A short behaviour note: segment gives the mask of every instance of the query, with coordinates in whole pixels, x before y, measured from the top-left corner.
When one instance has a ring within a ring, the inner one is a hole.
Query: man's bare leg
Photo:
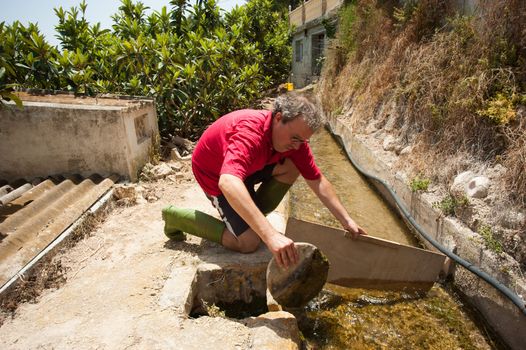
[[[222,245],[227,248],[242,253],[250,253],[256,251],[262,239],[250,228],[237,237],[225,228],[222,238]],[[299,171],[290,159],[286,158],[283,164],[277,164],[274,168],[272,173],[274,180],[278,181],[283,184],[291,185],[295,182],[299,175]]]
[[[282,164],[277,163],[273,170],[272,175],[274,179],[282,183],[292,185],[297,179],[299,175],[299,171],[294,164],[288,157]]]
[[[222,245],[227,248],[231,250],[243,253],[251,253],[255,251],[258,247],[262,239],[250,228],[243,233],[237,237],[226,228],[223,232],[222,241]]]

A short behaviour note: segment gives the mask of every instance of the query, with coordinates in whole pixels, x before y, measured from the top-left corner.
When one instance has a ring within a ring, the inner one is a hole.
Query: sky
[[[64,10],[68,10],[73,6],[78,7],[82,0],[0,0],[0,21],[9,24],[17,20],[26,25],[30,22],[37,23],[42,34],[44,34],[48,42],[52,45],[59,45],[59,41],[55,37],[56,33],[54,27],[58,24],[58,20],[53,9],[62,6]],[[94,24],[100,22],[102,28],[111,29],[112,21],[111,16],[116,13],[121,3],[120,0],[86,0],[87,6],[86,13],[86,17],[90,24]],[[150,11],[160,11],[163,5],[170,9],[169,0],[140,0],[144,5],[150,8]],[[218,0],[219,7],[228,11],[236,5],[242,6],[247,0]]]

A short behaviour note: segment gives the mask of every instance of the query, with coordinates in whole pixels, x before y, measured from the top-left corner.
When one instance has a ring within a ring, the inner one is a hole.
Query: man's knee
[[[257,250],[261,241],[261,240],[257,234],[249,229],[249,230],[238,237],[238,251],[246,254],[251,253]]]
[[[293,184],[299,176],[300,172],[290,158],[286,158],[282,164],[278,163],[275,167],[272,175],[276,179],[281,182],[289,184]]]

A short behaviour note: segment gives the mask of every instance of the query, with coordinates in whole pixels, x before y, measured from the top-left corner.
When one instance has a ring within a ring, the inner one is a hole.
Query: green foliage
[[[356,32],[355,25],[357,18],[357,5],[353,2],[341,8],[339,15],[339,23],[338,34],[339,42],[342,47],[342,50],[347,53],[354,51],[356,47]]]
[[[8,84],[9,80],[16,76],[16,71],[14,66],[14,62],[12,58],[14,51],[13,47],[15,43],[10,34],[6,29],[4,22],[0,22],[0,43],[4,43],[4,45],[0,45],[0,108],[2,108],[5,102],[13,100],[19,108],[23,105],[20,100],[13,92],[14,88],[17,84]]]
[[[7,26],[0,24],[0,90],[2,99],[12,99],[13,87],[63,90],[89,95],[108,93],[155,96],[160,130],[163,135],[176,133],[184,137],[197,137],[209,123],[230,110],[246,107],[266,89],[285,80],[288,74],[291,54],[289,29],[285,11],[276,11],[277,7],[269,0],[252,0],[222,17],[216,0],[203,0],[191,5],[185,0],[171,0],[169,10],[165,7],[148,15],[146,6],[140,1],[122,0],[119,9],[112,17],[114,23],[111,30],[101,28],[99,23],[92,25],[86,20],[87,2],[66,10],[61,7],[54,10],[59,22],[55,28],[63,50],[48,45],[34,23],[26,27],[17,22]]]
[[[484,240],[486,247],[494,252],[498,254],[500,254],[503,250],[501,243],[494,237],[491,227],[487,225],[483,224],[481,225],[480,225],[478,229],[478,233],[481,235]]]
[[[226,312],[216,305],[214,303],[210,304],[203,300],[201,300],[203,307],[206,311],[206,314],[211,317],[217,317],[226,318]]]
[[[485,108],[477,111],[477,114],[483,117],[489,118],[493,122],[498,125],[506,125],[515,120],[517,111],[516,112],[518,103],[525,104],[526,100],[526,94],[499,92],[492,98],[486,101]]]
[[[430,183],[430,180],[426,178],[421,178],[420,176],[416,176],[416,177],[412,179],[410,183],[410,187],[412,192],[427,191]]]
[[[22,106],[22,102],[18,97],[17,95],[13,93],[13,86],[8,84],[7,85],[3,83],[4,78],[6,71],[5,67],[0,67],[0,108],[3,108],[5,101],[14,101],[19,108],[23,107]]]
[[[230,13],[225,16],[226,27],[238,26],[239,29],[248,42],[254,44],[256,49],[261,52],[262,56],[261,66],[263,76],[267,77],[266,85],[275,85],[287,80],[288,76],[292,57],[291,36],[288,20],[282,20],[287,17],[287,12],[283,10],[280,12],[273,10],[275,5],[273,1],[269,0],[252,0],[242,7],[234,8]]]
[[[331,39],[335,38],[336,34],[337,24],[335,20],[333,19],[331,19],[323,18],[321,23],[323,26],[325,30],[325,32],[328,38]]]
[[[452,195],[448,195],[439,202],[433,203],[433,207],[440,209],[445,216],[455,216],[455,211],[459,208],[467,207],[469,204],[469,200],[465,195],[461,198],[457,198]]]
[[[395,7],[393,11],[393,18],[395,19],[396,23],[395,25],[398,27],[402,27],[408,23],[413,15],[415,11],[417,5],[417,1],[415,0],[409,0],[404,2],[402,7]]]

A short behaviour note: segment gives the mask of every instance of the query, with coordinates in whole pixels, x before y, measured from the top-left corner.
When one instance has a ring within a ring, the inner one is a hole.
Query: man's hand
[[[286,269],[291,266],[297,263],[299,259],[298,253],[293,241],[287,237],[281,234],[277,233],[272,235],[269,240],[265,242],[267,246],[273,255],[276,261],[280,267]]]
[[[346,231],[351,235],[353,239],[357,238],[360,235],[367,235],[366,231],[358,225],[356,223],[353,219],[349,218],[343,223],[342,224],[343,226]]]
[[[366,235],[367,233],[351,219],[349,215],[336,194],[332,185],[325,177],[324,175],[321,175],[319,179],[315,180],[305,180],[309,186],[322,202],[340,222],[345,230],[354,238],[358,237],[360,235]]]

